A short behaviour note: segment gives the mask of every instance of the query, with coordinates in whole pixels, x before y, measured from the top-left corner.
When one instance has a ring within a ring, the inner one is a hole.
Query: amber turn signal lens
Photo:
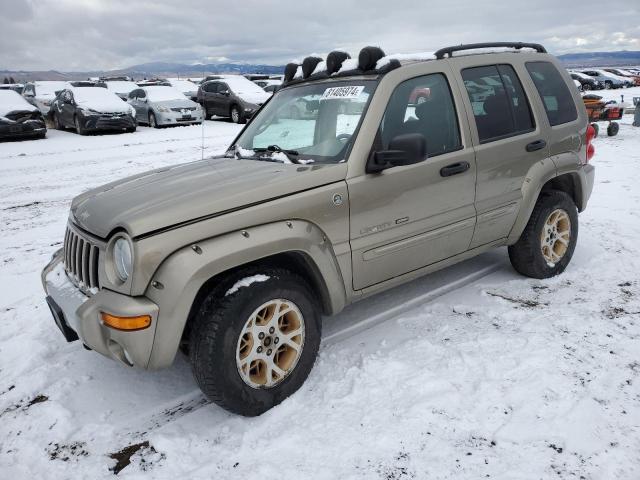
[[[148,327],[151,323],[151,315],[146,315],[130,317],[124,317],[112,315],[105,312],[100,312],[101,318],[105,325],[118,330],[129,331],[141,330]]]

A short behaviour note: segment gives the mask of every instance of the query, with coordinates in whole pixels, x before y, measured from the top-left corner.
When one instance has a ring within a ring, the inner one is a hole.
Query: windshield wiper
[[[272,153],[280,152],[285,154],[289,160],[293,163],[299,163],[296,157],[299,156],[299,152],[295,150],[283,149],[277,145],[270,145],[265,148],[254,148],[253,150],[257,152],[274,152]]]

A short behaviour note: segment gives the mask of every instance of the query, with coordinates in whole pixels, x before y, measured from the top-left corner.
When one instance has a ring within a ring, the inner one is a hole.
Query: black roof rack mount
[[[443,59],[447,55],[452,58],[453,52],[460,51],[477,49],[503,47],[519,49],[526,48],[530,48],[535,50],[540,53],[547,53],[546,49],[541,44],[517,42],[488,42],[484,43],[462,44],[461,45],[443,48],[435,52],[436,59]]]

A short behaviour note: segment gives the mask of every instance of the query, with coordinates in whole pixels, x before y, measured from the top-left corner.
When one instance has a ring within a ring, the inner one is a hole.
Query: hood
[[[131,110],[129,105],[121,100],[119,97],[115,97],[113,101],[107,100],[97,99],[79,102],[78,101],[78,106],[87,109],[102,113],[127,113]]]
[[[272,94],[265,92],[251,92],[249,93],[237,93],[236,95],[243,100],[249,103],[256,104],[261,104],[265,102],[270,98]]]
[[[75,198],[70,209],[75,223],[85,230],[101,238],[106,238],[115,229],[124,228],[133,238],[179,224],[192,222],[287,195],[343,180],[346,175],[346,164],[316,165],[310,166],[251,160],[240,160],[221,158],[214,158],[156,170],[120,180],[89,191]]]
[[[159,101],[148,101],[155,106],[163,106],[169,108],[191,108],[199,106],[197,103],[185,97],[184,99],[180,99]]]

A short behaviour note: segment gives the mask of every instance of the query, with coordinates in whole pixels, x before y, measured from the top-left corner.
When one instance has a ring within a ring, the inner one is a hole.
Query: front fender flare
[[[309,222],[300,220],[291,220],[262,225],[204,240],[176,251],[160,265],[144,295],[159,306],[159,314],[149,367],[155,369],[170,366],[175,356],[193,303],[199,290],[208,280],[230,269],[285,252],[300,252],[306,255],[313,263],[325,285],[330,313],[340,311],[346,304],[346,293],[343,278],[331,244],[321,229]]]

